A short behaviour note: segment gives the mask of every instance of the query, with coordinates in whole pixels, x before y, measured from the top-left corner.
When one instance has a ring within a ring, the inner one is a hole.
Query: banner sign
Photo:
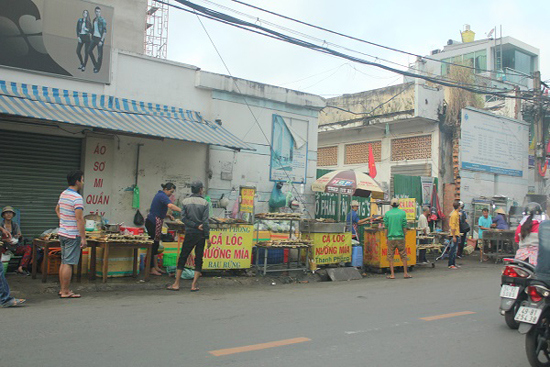
[[[313,246],[311,250],[313,252],[313,256],[317,265],[330,264],[334,264],[342,262],[351,262],[351,255],[352,251],[351,240],[351,232],[345,233],[319,233],[303,234],[304,238],[313,241]]]
[[[111,46],[114,8],[98,3],[76,0],[0,0],[0,65],[104,83],[110,82]]]
[[[422,204],[425,205],[431,205],[432,201],[433,190],[434,182],[434,178],[432,177],[421,177],[422,199]]]
[[[520,121],[463,108],[462,113],[460,149],[461,167],[468,170],[479,171],[495,174],[522,177],[528,169],[529,127],[527,123]]]
[[[211,249],[205,247],[203,259],[203,270],[230,269],[246,269],[251,267],[252,250],[253,242],[253,225],[243,225],[241,226],[228,226],[227,228],[213,229],[210,232]],[[187,260],[186,266],[194,269],[195,263],[195,254],[194,250]]]
[[[412,221],[416,220],[416,199],[414,198],[400,198],[399,201],[399,208],[405,211],[406,213],[406,217],[407,221]]]
[[[307,157],[308,143],[307,145],[308,122],[289,118],[284,118],[278,115],[273,115],[272,130],[270,176],[270,181],[290,181],[294,183],[306,183]]]
[[[240,195],[241,199],[240,206],[240,212],[249,213],[253,213],[254,211],[254,200],[256,192],[255,188],[249,187],[241,187],[240,190]]]

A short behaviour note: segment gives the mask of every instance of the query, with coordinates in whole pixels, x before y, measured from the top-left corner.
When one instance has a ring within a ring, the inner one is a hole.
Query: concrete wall
[[[431,164],[433,177],[439,177],[440,165],[439,146],[440,148],[440,137],[438,123],[422,119],[409,119],[390,125],[390,135],[386,136],[384,126],[372,126],[356,129],[342,129],[337,131],[323,132],[319,133],[319,147],[338,146],[338,165],[334,166],[319,167],[326,169],[354,169],[368,171],[368,164],[345,165],[345,146],[348,144],[381,140],[382,144],[381,149],[381,162],[376,162],[377,170],[377,174],[376,179],[380,184],[390,186],[391,172],[391,167],[396,166],[412,164]],[[391,140],[395,138],[400,138],[424,135],[431,135],[432,142],[431,153],[431,159],[422,159],[406,161],[391,161]]]

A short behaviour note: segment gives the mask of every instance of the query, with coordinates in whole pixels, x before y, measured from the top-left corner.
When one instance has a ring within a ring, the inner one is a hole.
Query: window
[[[480,50],[482,51],[477,51],[473,54],[475,54],[475,63],[476,73],[481,73],[487,70],[487,51],[485,50]]]
[[[338,148],[337,146],[334,146],[330,147],[322,147],[318,149],[318,156],[317,165],[320,166],[336,166],[338,163]]]
[[[441,68],[441,75],[445,76],[449,74],[450,72],[450,65],[447,63],[451,62],[451,59],[447,58],[448,59],[442,59]]]
[[[431,140],[431,135],[425,135],[423,136],[419,136],[406,138],[392,139],[391,144],[391,160],[394,161],[423,159],[430,159],[432,147]]]
[[[375,162],[381,162],[381,141],[374,142],[368,142],[352,144],[345,145],[345,164],[355,164],[368,163],[368,158],[369,144],[373,145],[372,146],[373,152]]]
[[[466,54],[457,56],[450,58],[442,59],[441,71],[441,75],[445,76],[450,74],[450,69],[454,66],[447,63],[464,65],[470,67],[475,67],[475,73],[481,73],[487,70],[487,50],[481,50],[479,51],[473,52]]]

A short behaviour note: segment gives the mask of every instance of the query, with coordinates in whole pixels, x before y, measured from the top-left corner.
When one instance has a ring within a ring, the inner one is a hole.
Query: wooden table
[[[61,246],[59,240],[50,240],[34,239],[32,247],[32,279],[36,279],[37,271],[37,252],[38,248],[44,248],[44,255],[42,263],[42,282],[44,283],[47,281],[48,263],[49,260],[48,253],[51,248],[60,248]],[[82,266],[82,249],[81,249],[80,257],[77,270],[77,282],[81,282]]]
[[[102,278],[103,283],[107,283],[108,267],[108,259],[110,248],[114,248],[116,247],[120,248],[133,249],[134,260],[133,265],[133,277],[137,277],[138,249],[145,248],[147,251],[145,262],[145,272],[144,279],[145,281],[149,280],[150,274],[150,267],[152,252],[152,248],[153,242],[145,242],[129,241],[125,242],[119,241],[109,241],[88,239],[88,247],[90,247],[90,268],[89,279],[92,280],[96,279],[97,257],[97,249],[98,247],[103,249],[103,255]]]

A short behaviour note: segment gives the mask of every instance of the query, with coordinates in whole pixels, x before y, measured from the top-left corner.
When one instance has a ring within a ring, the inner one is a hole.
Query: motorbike
[[[530,365],[534,367],[541,367],[545,366],[550,367],[550,220],[545,220],[540,223],[539,230],[539,245],[536,270],[535,275],[530,280],[525,292],[529,298],[522,302],[514,318],[518,322],[520,323],[518,331],[522,334],[526,335],[525,344],[526,352]]]
[[[520,323],[514,320],[517,311],[523,302],[529,297],[525,291],[535,272],[535,267],[530,263],[510,258],[503,259],[504,265],[501,277],[501,286],[500,295],[501,299],[500,308],[500,313],[504,316],[506,324],[512,329],[518,329]]]

